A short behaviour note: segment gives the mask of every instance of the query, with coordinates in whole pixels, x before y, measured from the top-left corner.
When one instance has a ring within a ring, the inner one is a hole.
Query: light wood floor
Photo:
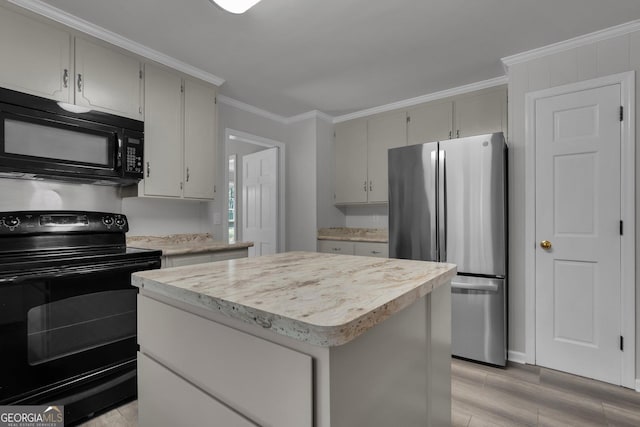
[[[535,366],[511,364],[505,369],[495,368],[453,358],[452,363],[452,427],[542,426],[546,427],[565,426],[595,426],[640,427],[640,393],[620,387]],[[137,402],[132,402],[82,424],[83,427],[137,427]]]

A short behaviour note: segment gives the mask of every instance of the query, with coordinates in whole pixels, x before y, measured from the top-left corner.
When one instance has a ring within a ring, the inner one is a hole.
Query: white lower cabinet
[[[308,355],[240,331],[146,296],[138,295],[138,339],[140,347],[139,363],[140,375],[138,389],[141,427],[176,426],[254,426],[311,427],[313,423],[313,378],[312,357]],[[219,414],[230,423],[216,419]]]
[[[318,252],[328,253],[332,253],[350,255],[354,255],[355,251],[354,246],[354,242],[342,241],[320,240],[318,242]]]
[[[388,243],[368,242],[338,241],[330,240],[318,240],[318,252],[351,255],[377,257],[384,258],[388,258]]]
[[[162,256],[162,268],[166,268],[197,264],[241,258],[246,258],[248,255],[248,248],[242,248],[225,251],[208,252],[193,254],[176,255]]]
[[[185,426],[216,425],[228,427],[253,427],[257,425],[233,411],[213,397],[186,381],[176,374],[144,354],[138,352],[138,386],[143,392],[138,395],[139,406],[138,421],[140,426]]]
[[[379,257],[384,258],[388,258],[388,243],[379,243],[359,242],[355,242],[355,255],[362,256]]]

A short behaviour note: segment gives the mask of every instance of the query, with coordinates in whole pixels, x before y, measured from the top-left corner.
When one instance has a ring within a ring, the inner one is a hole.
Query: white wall
[[[306,251],[316,251],[317,223],[317,207],[316,138],[317,118],[311,118],[290,124],[290,138],[287,147],[287,198],[286,202],[287,216],[287,251],[301,250]]]
[[[525,241],[524,205],[525,201],[525,94],[529,92],[589,79],[632,70],[636,70],[636,79],[640,73],[640,31],[576,48],[514,65],[509,68],[509,193],[510,236],[509,247],[510,272],[509,277],[509,344],[510,350],[524,353],[525,349],[525,245],[535,243]],[[640,243],[640,208],[638,204],[640,189],[640,173],[636,168],[636,248]],[[640,110],[638,103],[640,92],[640,85],[636,83],[636,126],[640,125]],[[640,344],[640,315],[636,315],[636,345]],[[636,351],[636,370],[640,373],[640,353]],[[640,263],[636,263],[636,288],[640,275]],[[636,291],[636,313],[640,305],[640,292]],[[640,164],[640,150],[636,149],[636,165]],[[636,137],[636,147],[640,141],[640,133]]]

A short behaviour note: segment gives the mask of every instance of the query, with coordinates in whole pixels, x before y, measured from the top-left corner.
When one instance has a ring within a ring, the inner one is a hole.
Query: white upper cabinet
[[[217,147],[217,124],[216,91],[215,87],[190,79],[185,79],[180,75],[161,67],[145,64],[145,144],[144,179],[136,188],[129,188],[123,192],[123,196],[139,196],[162,197],[202,200],[213,200],[215,195],[215,166]]]
[[[388,150],[395,147],[445,140],[461,137],[498,132],[507,133],[507,86],[501,86],[419,105],[408,110],[398,110],[366,118],[362,118],[339,123],[335,127],[335,145],[336,167],[335,204],[342,205],[368,203],[383,204],[388,202]]]
[[[335,159],[336,175],[335,204],[354,203],[363,203],[367,202],[368,181],[367,176],[367,121],[363,119],[358,119],[335,124]]]
[[[503,131],[507,135],[507,90],[505,86],[488,91],[484,91],[474,94],[461,97],[455,100],[454,105],[455,116],[454,123],[455,131],[454,138],[486,134]]]
[[[143,119],[142,108],[141,83],[142,79],[141,68],[141,62],[135,58],[80,38],[75,38],[75,104],[98,110],[139,120]]]
[[[368,178],[368,197],[367,201],[370,203],[384,203],[388,202],[388,149],[406,145],[407,141],[406,133],[407,117],[405,111],[399,111],[378,116],[368,120],[367,158]]]
[[[0,56],[2,60],[0,67],[0,86],[22,92],[63,102],[73,102],[71,87],[73,85],[71,45],[72,38],[69,33],[39,21],[27,17],[4,8],[0,8]]]
[[[184,185],[184,198],[213,199],[215,191],[216,142],[217,126],[216,101],[216,90],[212,87],[186,78],[184,85],[184,154],[185,158]]]
[[[144,179],[140,184],[144,195],[151,196],[180,197],[182,193],[182,165],[183,161],[182,152],[182,81],[181,77],[163,69],[146,64],[145,69],[145,130]]]
[[[428,103],[408,111],[408,118],[409,118],[407,130],[408,138],[408,145],[412,145],[424,143],[444,140],[452,138],[453,119],[453,102],[449,101]]]

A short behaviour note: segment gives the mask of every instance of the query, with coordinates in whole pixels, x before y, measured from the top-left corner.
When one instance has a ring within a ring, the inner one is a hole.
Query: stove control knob
[[[16,227],[20,225],[20,222],[19,218],[11,216],[7,216],[9,217],[5,217],[3,222],[5,226],[12,230]]]
[[[123,227],[126,223],[125,219],[122,217],[117,217],[115,220],[115,224],[119,227]]]
[[[103,217],[102,222],[108,227],[110,227],[112,224],[113,226],[114,221],[113,217],[107,216],[105,217]]]

